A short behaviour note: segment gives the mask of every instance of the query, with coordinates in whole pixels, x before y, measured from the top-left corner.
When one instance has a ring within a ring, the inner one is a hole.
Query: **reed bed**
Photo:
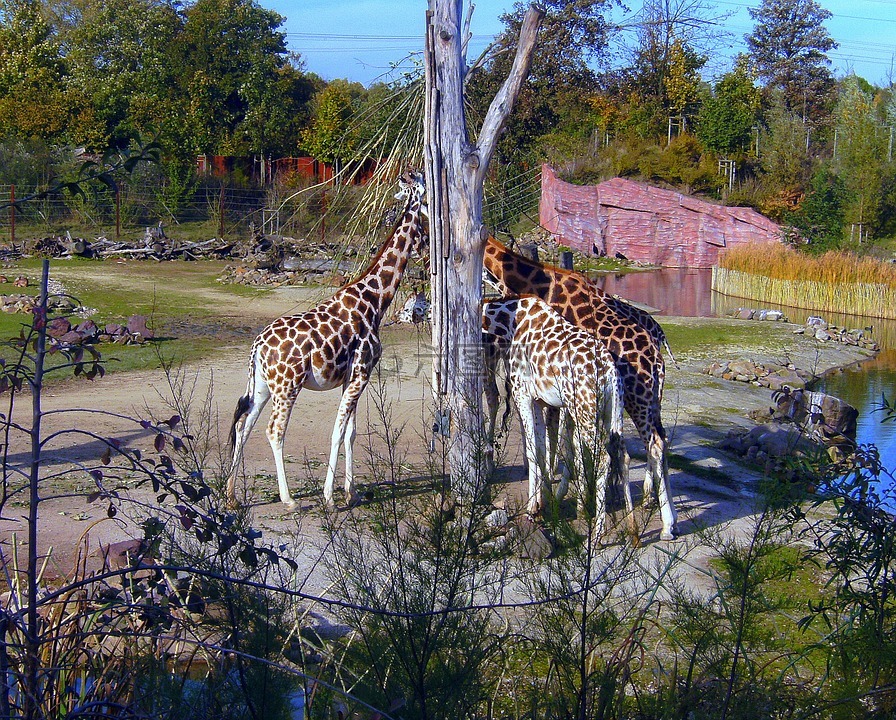
[[[728,295],[774,304],[823,312],[837,312],[863,316],[896,319],[896,268],[893,264],[842,252],[829,252],[817,257],[809,256],[782,245],[745,245],[726,250],[720,257],[718,267],[713,270],[712,286],[715,291]]]
[[[809,256],[785,245],[747,244],[726,249],[720,256],[719,266],[726,269],[783,280],[809,280],[830,285],[855,284],[883,285],[896,290],[896,265],[869,257],[861,257],[851,253],[831,251],[819,256]]]

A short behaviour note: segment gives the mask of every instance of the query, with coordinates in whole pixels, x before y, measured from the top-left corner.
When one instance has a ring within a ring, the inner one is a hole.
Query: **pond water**
[[[893,401],[896,397],[896,321],[828,313],[814,313],[807,310],[756,303],[752,301],[722,295],[711,290],[711,269],[665,268],[657,271],[595,277],[595,281],[606,291],[647,306],[661,315],[699,317],[714,317],[726,315],[737,307],[758,307],[782,310],[791,322],[803,324],[809,315],[821,314],[827,322],[851,328],[870,328],[869,334],[883,349],[874,359],[831,373],[822,379],[817,389],[839,397],[858,409],[857,442],[864,444],[874,444],[879,450],[884,469],[896,473],[896,422],[882,423],[881,403],[884,396]]]

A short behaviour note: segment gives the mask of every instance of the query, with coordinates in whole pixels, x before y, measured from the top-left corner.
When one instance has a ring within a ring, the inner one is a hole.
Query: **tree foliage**
[[[745,36],[750,55],[756,66],[758,74],[769,89],[782,92],[784,109],[802,114],[804,120],[816,122],[818,114],[829,100],[835,86],[826,53],[838,47],[824,26],[824,21],[831,17],[831,13],[812,0],[763,0],[758,8],[748,10],[755,23],[753,32]]]
[[[710,150],[726,155],[748,150],[754,129],[758,124],[760,105],[760,95],[748,70],[743,63],[739,63],[734,69],[721,77],[715,86],[713,94],[704,100],[697,119],[697,135]]]
[[[538,148],[541,139],[561,128],[568,133],[590,133],[592,115],[587,98],[598,89],[598,79],[594,67],[608,62],[609,42],[613,29],[606,16],[615,4],[614,0],[550,0],[544,4],[547,12],[539,33],[539,40],[531,65],[528,79],[519,96],[499,150],[504,157],[519,156]],[[512,12],[501,16],[506,29],[496,39],[496,52],[486,66],[472,77],[468,90],[472,120],[481,119],[490,101],[508,73],[512,62],[526,5],[517,1]]]

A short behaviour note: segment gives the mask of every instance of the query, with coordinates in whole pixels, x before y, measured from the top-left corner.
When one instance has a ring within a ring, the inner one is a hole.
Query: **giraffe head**
[[[426,193],[424,175],[419,171],[409,171],[404,173],[398,178],[399,190],[394,197],[404,203],[399,222],[399,226],[410,219],[413,224],[419,231],[416,235],[416,243],[412,249],[418,256],[423,257],[428,247],[428,236],[423,227],[423,218],[428,219],[428,210],[425,198]]]

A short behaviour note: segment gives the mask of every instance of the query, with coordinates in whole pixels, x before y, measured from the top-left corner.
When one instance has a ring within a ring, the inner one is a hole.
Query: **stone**
[[[132,315],[127,322],[127,332],[134,336],[140,341],[148,340],[154,338],[154,332],[147,327],[147,318],[142,315]]]
[[[93,321],[88,319],[79,324],[76,328],[77,332],[87,339],[95,339],[99,334],[99,329]]]
[[[754,311],[750,309],[742,309],[738,312],[737,316],[739,319],[748,320],[752,319]]]
[[[825,329],[818,328],[813,336],[820,341],[826,341],[830,340],[832,336],[831,337],[830,333]]]
[[[543,530],[533,521],[527,517],[522,517],[517,522],[515,528],[519,545],[521,556],[534,560],[542,560],[548,557],[553,550],[552,543]]]
[[[46,327],[47,335],[52,338],[60,338],[71,331],[71,324],[67,318],[61,317],[54,318],[48,322]]]

